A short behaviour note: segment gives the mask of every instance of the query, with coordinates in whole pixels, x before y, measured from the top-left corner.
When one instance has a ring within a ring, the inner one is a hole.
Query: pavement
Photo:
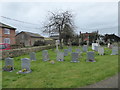
[[[83,87],[80,88],[118,88],[118,77],[120,77],[120,73],[111,77],[101,81],[94,84]],[[119,88],[120,88],[120,87],[119,86]]]

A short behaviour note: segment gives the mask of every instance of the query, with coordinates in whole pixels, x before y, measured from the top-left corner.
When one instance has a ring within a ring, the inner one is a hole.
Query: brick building
[[[11,45],[16,44],[15,39],[15,32],[16,28],[10,26],[2,23],[0,21],[0,43],[7,43]]]

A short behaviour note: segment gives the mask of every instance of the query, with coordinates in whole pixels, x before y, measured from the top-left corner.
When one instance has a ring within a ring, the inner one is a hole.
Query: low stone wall
[[[50,45],[52,46],[40,46],[36,47],[24,48],[15,49],[2,51],[2,59],[6,58],[7,57],[15,57],[23,55],[28,54],[31,52],[36,52],[47,49],[55,48],[55,45]]]

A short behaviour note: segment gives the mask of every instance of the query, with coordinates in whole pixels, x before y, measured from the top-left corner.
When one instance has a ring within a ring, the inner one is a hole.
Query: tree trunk
[[[61,41],[61,29],[59,25],[59,37],[60,45],[60,49],[64,49],[63,48]]]

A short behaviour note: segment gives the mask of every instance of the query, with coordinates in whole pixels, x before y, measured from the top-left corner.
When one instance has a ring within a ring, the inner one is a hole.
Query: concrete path
[[[80,87],[83,88],[118,88],[118,77],[120,77],[120,73],[116,75],[107,79],[101,81],[92,85],[84,86],[86,87]]]

